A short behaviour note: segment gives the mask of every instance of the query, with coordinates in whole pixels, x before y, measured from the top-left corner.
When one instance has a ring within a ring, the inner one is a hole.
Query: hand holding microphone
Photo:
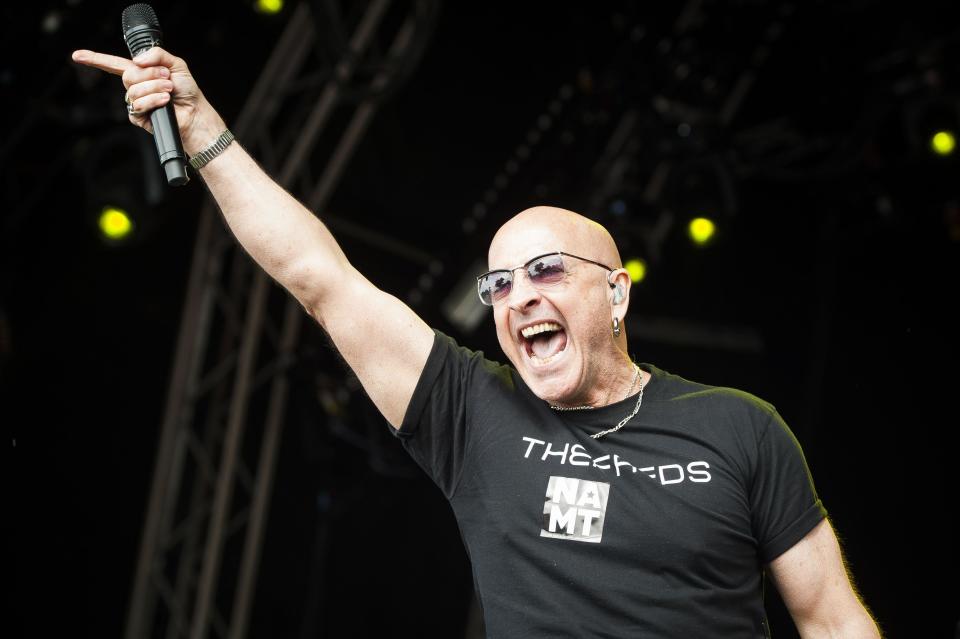
[[[72,57],[75,62],[121,76],[126,91],[125,100],[131,122],[152,133],[155,139],[159,156],[171,185],[185,184],[187,180],[185,168],[186,154],[196,155],[211,145],[226,129],[224,122],[205,99],[184,61],[158,46],[152,46],[161,39],[156,19],[148,5],[133,5],[123,12],[124,37],[134,57],[132,61],[121,57],[85,50],[74,51]]]

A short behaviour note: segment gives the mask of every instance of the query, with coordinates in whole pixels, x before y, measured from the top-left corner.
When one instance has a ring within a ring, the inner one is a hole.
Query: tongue
[[[566,344],[566,339],[563,331],[554,331],[556,332],[543,333],[536,335],[531,340],[531,349],[538,358],[544,359],[553,355],[562,350]]]

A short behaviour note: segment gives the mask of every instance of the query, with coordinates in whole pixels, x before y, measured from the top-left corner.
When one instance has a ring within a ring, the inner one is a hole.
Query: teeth
[[[541,358],[534,355],[531,356],[531,360],[537,365],[545,365],[551,362],[559,356],[565,351],[562,350],[558,352],[545,358]]]
[[[549,331],[557,331],[562,329],[558,324],[551,322],[545,322],[525,328],[521,332],[524,338],[528,338],[541,333]]]

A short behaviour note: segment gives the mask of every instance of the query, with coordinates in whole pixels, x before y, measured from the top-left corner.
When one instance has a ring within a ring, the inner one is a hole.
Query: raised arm
[[[839,544],[830,523],[825,519],[800,541],[769,564],[768,571],[796,625],[800,635],[806,639],[813,638],[859,639],[881,637],[878,628],[857,595],[851,583],[843,561]]]
[[[229,227],[242,246],[267,273],[288,290],[323,327],[386,419],[395,427],[399,427],[434,340],[432,330],[403,302],[375,287],[349,263],[338,244],[320,220],[267,176],[236,141],[199,172],[220,208]],[[227,127],[200,91],[183,60],[156,46],[134,60],[83,50],[73,52],[73,61],[121,76],[135,112],[146,114],[173,98],[185,152],[191,156],[203,149]],[[130,115],[133,123],[150,131],[149,115]]]

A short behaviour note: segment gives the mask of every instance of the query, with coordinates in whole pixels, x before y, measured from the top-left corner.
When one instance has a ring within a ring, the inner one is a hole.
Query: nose
[[[517,272],[515,272],[510,292],[507,301],[511,309],[521,312],[537,304],[541,297],[540,293],[537,288],[533,286],[525,269],[521,269]]]

